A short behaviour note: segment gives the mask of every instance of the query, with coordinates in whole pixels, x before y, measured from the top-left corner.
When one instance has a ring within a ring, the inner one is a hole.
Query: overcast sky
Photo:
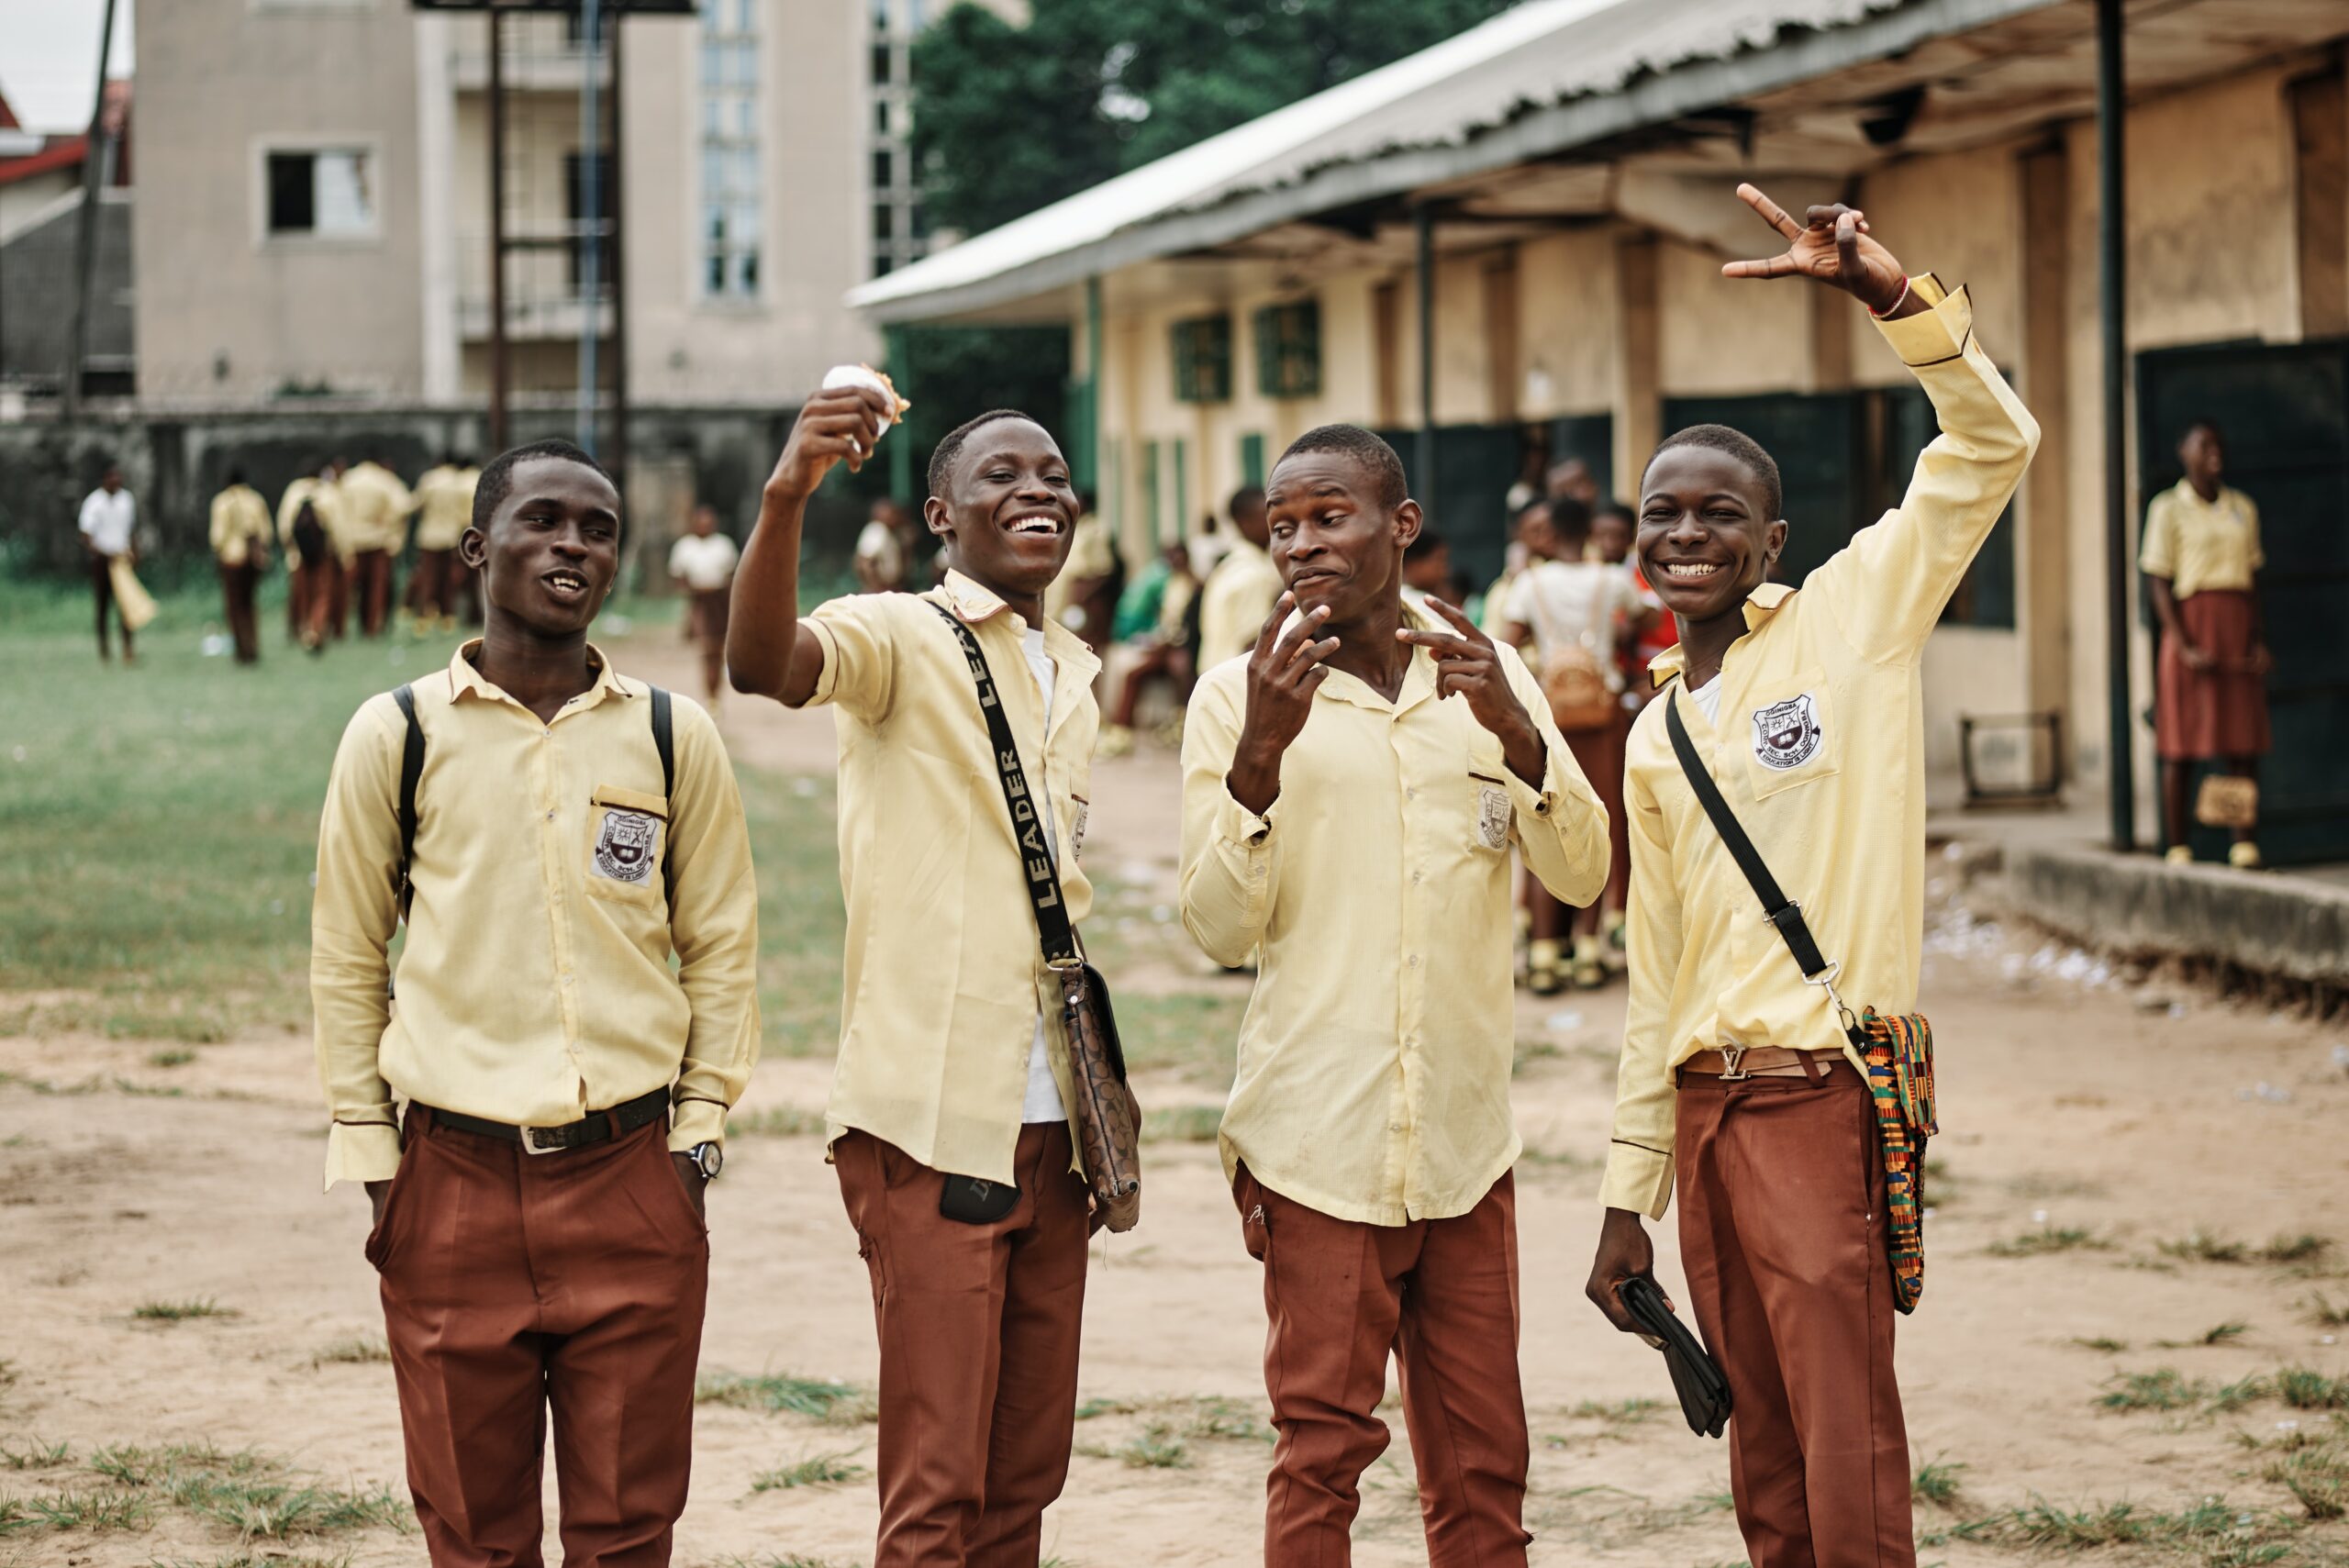
[[[105,0],[0,0],[0,89],[25,126],[45,131],[84,129],[92,110],[95,65]],[[135,0],[118,0],[110,62],[112,75],[128,76],[133,64],[131,16]]]

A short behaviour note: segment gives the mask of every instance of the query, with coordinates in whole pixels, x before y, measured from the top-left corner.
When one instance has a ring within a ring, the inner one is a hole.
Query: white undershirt
[[[1722,690],[1720,679],[1717,674],[1702,686],[1691,688],[1689,694],[1709,723],[1718,728],[1720,713]]]
[[[1022,1111],[1022,1124],[1063,1122],[1066,1111],[1051,1068],[1046,1022],[1041,1011],[1037,1019]],[[1025,658],[1039,691],[1048,729],[1055,685],[1054,667],[1044,649],[1042,628],[1029,628],[1023,639]],[[1056,830],[1051,794],[1041,777],[1033,786],[1043,806],[1047,844],[1056,857]]]

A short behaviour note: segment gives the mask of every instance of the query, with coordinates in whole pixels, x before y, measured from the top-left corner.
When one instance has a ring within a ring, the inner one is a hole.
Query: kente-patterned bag
[[[1927,1141],[1937,1134],[1931,1024],[1920,1015],[1880,1016],[1871,1008],[1862,1016],[1854,1040],[1863,1051],[1876,1118],[1887,1180],[1887,1248],[1898,1311],[1912,1313],[1923,1290],[1922,1217],[1924,1201],[1923,1180]]]

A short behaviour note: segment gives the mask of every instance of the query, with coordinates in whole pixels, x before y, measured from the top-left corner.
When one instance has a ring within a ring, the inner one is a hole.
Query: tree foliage
[[[952,7],[917,41],[912,55],[914,152],[933,226],[977,233],[1440,41],[1507,8],[1508,0],[1033,0],[1028,24],[1016,28],[983,6]]]

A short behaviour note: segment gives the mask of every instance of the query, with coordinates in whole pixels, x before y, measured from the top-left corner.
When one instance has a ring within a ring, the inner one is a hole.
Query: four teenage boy
[[[538,1463],[551,1406],[568,1562],[663,1563],[686,1488],[693,1371],[707,1266],[700,1194],[757,1048],[754,895],[741,809],[703,710],[618,675],[584,638],[618,565],[618,495],[584,452],[546,442],[492,462],[458,550],[486,585],[486,630],[440,673],[363,706],[343,740],[322,825],[314,965],[320,1067],[334,1116],[327,1175],[367,1183],[417,1507],[436,1564],[538,1562]],[[1268,1315],[1264,1375],[1279,1434],[1267,1488],[1264,1560],[1275,1568],[1347,1562],[1360,1476],[1388,1441],[1376,1411],[1397,1357],[1431,1565],[1523,1563],[1527,1453],[1513,1182],[1510,853],[1563,901],[1588,902],[1608,875],[1608,818],[1521,661],[1441,599],[1406,602],[1401,563],[1423,523],[1394,451],[1367,430],[1332,425],[1295,441],[1268,477],[1263,532],[1283,591],[1247,652],[1201,675],[1184,743],[1181,914],[1210,958],[1258,968],[1219,1144]],[[1775,464],[1745,437],[1709,426],[1667,439],[1642,478],[1637,552],[1682,638],[1630,743],[1631,1006],[1591,1297],[1627,1329],[1615,1286],[1653,1266],[1640,1215],[1661,1215],[1676,1183],[1691,1306],[1735,1393],[1731,1460],[1739,1520],[1757,1568],[1913,1563],[1874,1113],[1823,992],[1803,984],[1679,770],[1659,711],[1677,707],[1712,778],[1804,908],[1854,1006],[1913,1006],[1922,914],[1919,654],[1941,607],[2018,483],[2038,431],[1972,337],[1966,297],[1902,270],[1842,206],[1795,220],[1741,186],[1790,247],[1731,276],[1808,275],[1858,296],[1932,397],[1942,426],[1901,505],[1793,592],[1765,580],[1787,532]],[[848,918],[842,1029],[826,1138],[871,1280],[881,1352],[877,1567],[1032,1568],[1070,1458],[1091,1205],[1071,1126],[1068,1056],[1030,887],[1052,885],[1081,921],[1097,661],[1041,609],[1080,516],[1067,465],[1048,431],[1011,410],[980,415],[937,447],[924,516],[950,569],[940,588],[796,607],[805,507],[831,467],[867,462],[897,410],[882,393],[847,386],[809,399],[775,468],[736,580],[726,663],[740,690],[840,709],[840,857]],[[989,676],[1029,789],[1014,819],[981,703]],[[409,931],[394,1003],[385,951],[406,905]]]

